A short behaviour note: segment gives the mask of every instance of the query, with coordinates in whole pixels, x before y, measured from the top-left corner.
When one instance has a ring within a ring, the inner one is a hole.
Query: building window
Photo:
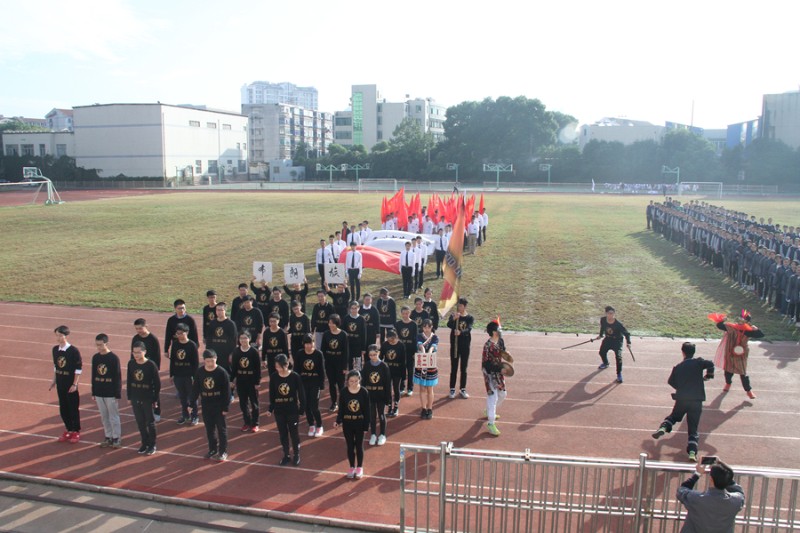
[[[382,140],[383,136],[382,134],[382,130],[378,130],[377,133],[377,138],[378,140]]]
[[[34,145],[30,144],[24,144],[22,145],[21,146],[21,155],[24,156],[34,156]]]
[[[208,170],[209,174],[218,174],[218,161],[216,160],[208,160]]]
[[[207,128],[214,129],[218,128],[217,127],[217,124],[214,122],[207,122]]]
[[[383,117],[379,116],[377,118],[377,125],[382,125],[382,118]]]
[[[6,155],[9,156],[17,156],[18,154],[18,146],[16,145],[6,145]]]
[[[46,145],[44,144],[39,144],[39,155],[40,157],[44,157],[46,154]]]
[[[198,121],[189,120],[189,126],[192,127],[200,127],[200,122]]]
[[[241,143],[236,143],[236,146],[237,150],[241,150]]]
[[[56,147],[56,157],[59,158],[67,155],[67,153],[66,144],[57,144]]]
[[[335,133],[335,138],[338,139],[345,139],[347,140],[352,139],[352,132],[348,131],[338,131],[336,132]]]
[[[222,124],[222,129],[225,130],[231,130],[231,125],[229,124]]]
[[[238,172],[241,173],[247,172],[246,171],[246,160],[239,160],[238,163]]]
[[[199,176],[200,175],[202,175],[202,160],[195,160],[195,174]]]

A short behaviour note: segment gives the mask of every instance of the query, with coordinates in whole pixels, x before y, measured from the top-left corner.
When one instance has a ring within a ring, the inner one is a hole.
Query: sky
[[[240,112],[242,85],[258,80],[313,86],[318,90],[320,111],[347,110],[352,84],[375,84],[387,102],[430,97],[445,106],[503,96],[537,98],[549,109],[572,115],[583,125],[607,117],[624,117],[661,124],[668,120],[711,129],[759,117],[763,95],[798,90],[800,83],[796,20],[799,9],[793,0],[729,1],[704,0],[660,2],[617,0],[556,2],[417,0],[339,0],[228,0],[224,2],[199,0],[29,0],[4,4],[0,34],[0,115],[42,117],[53,108],[124,102],[155,102],[199,105]]]

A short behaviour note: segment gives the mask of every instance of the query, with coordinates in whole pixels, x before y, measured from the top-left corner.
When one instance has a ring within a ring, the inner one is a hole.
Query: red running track
[[[680,339],[634,338],[635,363],[626,355],[624,384],[617,384],[612,370],[598,371],[597,343],[563,351],[559,348],[583,340],[572,335],[506,334],[507,346],[515,358],[516,375],[508,380],[509,395],[501,410],[500,438],[489,435],[481,418],[486,402],[480,371],[480,353],[486,335],[476,326],[469,368],[469,400],[446,398],[449,368],[442,368],[432,421],[420,421],[417,396],[402,400],[399,418],[389,419],[386,446],[365,448],[365,478],[355,482],[343,478],[347,468],[342,433],[332,428],[333,415],[323,412],[325,436],[314,439],[305,437],[307,425],[301,421],[302,466],[278,467],[281,454],[277,433],[270,419],[262,416],[262,433],[240,434],[241,416],[237,405],[233,405],[228,420],[230,461],[220,464],[201,460],[206,448],[204,428],[175,425],[180,409],[164,370],[163,419],[158,425],[158,453],[150,458],[137,455],[138,433],[127,401],[121,400],[124,449],[103,451],[96,446],[103,437],[98,411],[90,396],[88,373],[81,380],[82,443],[72,445],[55,442],[63,429],[54,392],[47,392],[52,376],[51,347],[55,341],[52,330],[65,323],[73,332],[69,340],[80,349],[88,372],[95,334],[108,333],[111,347],[126,362],[135,318],[144,316],[162,342],[167,314],[0,302],[0,413],[0,470],[210,501],[388,525],[399,524],[399,443],[434,444],[451,440],[458,447],[519,451],[529,448],[536,453],[636,459],[641,451],[659,461],[685,461],[686,425],[656,442],[649,436],[672,407],[667,379],[672,366],[680,361]],[[721,393],[722,377],[706,384],[708,399],[701,422],[701,454],[716,454],[733,465],[797,468],[800,463],[800,376],[797,366],[800,351],[795,343],[754,343],[750,358],[750,372],[757,400],[749,400],[736,382],[731,393]],[[718,339],[698,340],[698,356],[712,358]],[[440,352],[447,353],[447,330],[442,330]],[[262,413],[267,405],[266,386],[261,391]]]

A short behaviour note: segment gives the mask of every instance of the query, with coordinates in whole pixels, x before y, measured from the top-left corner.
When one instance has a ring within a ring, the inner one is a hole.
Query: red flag
[[[400,274],[400,256],[396,253],[391,252],[364,245],[359,245],[355,248],[362,253],[362,263],[364,268],[368,268],[375,269],[397,274]],[[348,248],[342,251],[337,261],[339,263],[345,264],[347,254],[352,249]]]
[[[484,197],[483,193],[481,193],[479,207],[479,212],[482,216],[483,215],[485,210],[484,201]]]
[[[381,223],[385,223],[388,212],[388,204],[386,196],[384,196],[382,201],[381,208]]]
[[[474,194],[472,194],[466,204],[466,210],[467,216],[471,217],[474,212],[475,203],[476,199]]]
[[[465,218],[465,207],[463,201],[459,201],[457,207],[457,215],[444,261],[444,283],[438,307],[441,316],[444,317],[457,302],[459,286],[462,273]]]

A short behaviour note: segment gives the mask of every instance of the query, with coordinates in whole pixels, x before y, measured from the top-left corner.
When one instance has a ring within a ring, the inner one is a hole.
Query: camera
[[[718,456],[703,456],[701,460],[701,464],[704,465],[711,465],[716,464],[718,460]]]

